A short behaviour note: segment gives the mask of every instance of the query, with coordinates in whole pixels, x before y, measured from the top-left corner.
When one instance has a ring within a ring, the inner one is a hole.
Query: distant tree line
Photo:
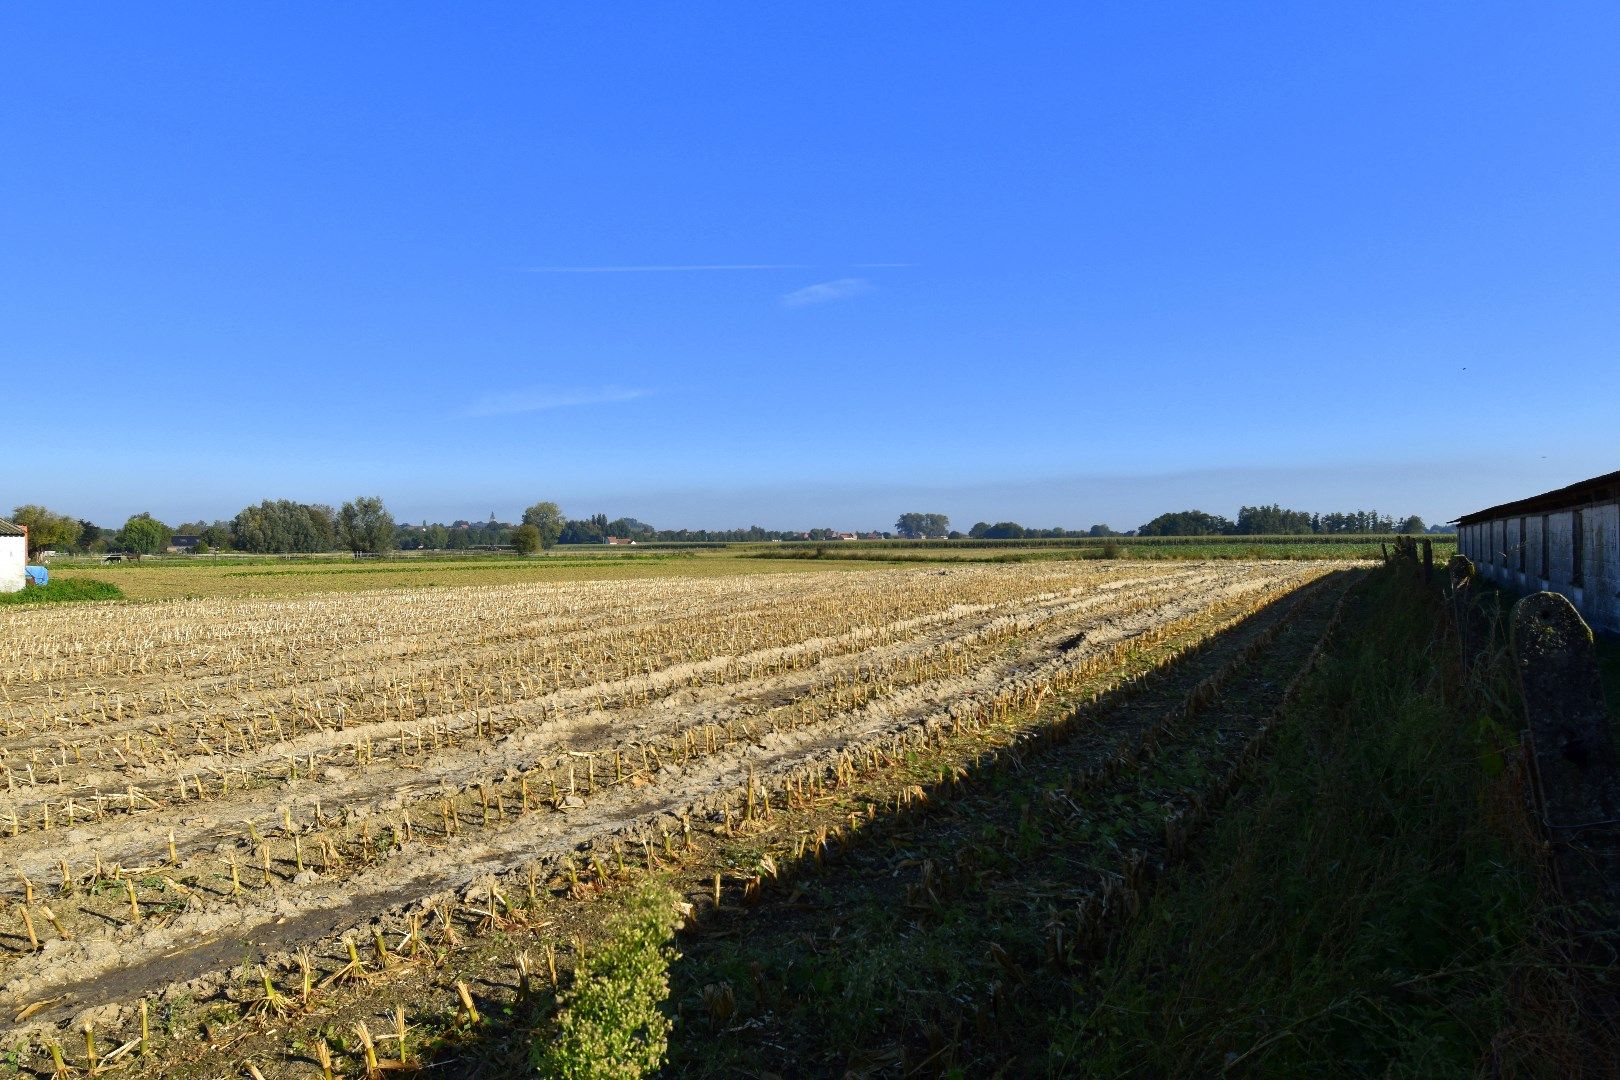
[[[1285,509],[1276,504],[1241,507],[1236,521],[1197,510],[1190,510],[1162,514],[1138,528],[1135,534],[1141,536],[1287,535],[1423,533],[1427,530],[1421,517],[1414,515],[1401,519],[1371,511],[1321,514]]]
[[[377,554],[388,550],[469,550],[514,548],[524,553],[548,549],[558,544],[604,544],[611,538],[648,542],[764,542],[778,540],[831,540],[841,535],[830,527],[805,531],[767,530],[758,526],[721,530],[662,530],[632,517],[611,518],[601,513],[578,519],[567,518],[556,502],[540,501],[525,510],[519,522],[457,520],[446,523],[396,523],[379,497],[360,497],[340,507],[270,498],[243,509],[229,519],[188,521],[171,527],[142,512],[114,531],[34,505],[16,507],[11,519],[30,528],[30,554],[43,550],[86,553],[115,552],[150,554],[166,550],[175,535],[190,538],[185,550],[199,552],[231,551],[252,554],[312,554],[346,550]]]
[[[173,536],[187,537],[185,551],[233,551],[254,554],[311,554],[346,550],[358,554],[379,554],[392,550],[468,550],[513,549],[528,555],[557,545],[604,544],[611,538],[646,543],[730,543],[834,540],[853,535],[828,528],[770,531],[759,526],[731,529],[662,529],[632,517],[566,517],[556,502],[540,501],[527,508],[518,523],[459,520],[447,523],[397,524],[380,497],[357,497],[341,507],[268,499],[242,509],[231,520],[190,521],[171,528],[148,513],[134,514],[116,531],[33,504],[15,507],[10,519],[29,528],[30,555],[42,551],[158,553],[170,546]],[[1080,529],[1030,527],[1013,521],[976,522],[965,534],[951,529],[947,514],[909,511],[898,516],[893,531],[860,534],[873,538],[936,539],[1064,539],[1124,536],[1231,536],[1449,532],[1448,525],[1429,528],[1415,515],[1400,519],[1370,511],[1319,514],[1271,505],[1241,506],[1235,520],[1195,509],[1162,514],[1132,531],[1120,534],[1104,523]]]
[[[29,527],[29,555],[48,550],[88,553],[121,552],[138,555],[157,554],[170,547],[176,535],[187,538],[188,551],[232,550],[250,553],[290,554],[350,550],[357,553],[380,553],[396,547],[395,523],[380,497],[358,497],[335,511],[329,506],[270,499],[242,510],[232,520],[192,521],[173,527],[144,512],[133,515],[117,530],[105,529],[89,521],[58,514],[36,504],[15,507],[11,520]]]
[[[1025,527],[1016,522],[1004,521],[991,524],[980,521],[974,524],[966,535],[970,539],[1049,539],[1107,537],[1121,535],[1105,524],[1094,525],[1086,530],[1073,530],[1060,527],[1045,529],[1037,527]],[[957,538],[963,534],[954,534]]]
[[[1288,509],[1273,504],[1241,507],[1236,520],[1198,510],[1164,513],[1131,532],[1119,533],[1106,524],[1096,524],[1083,530],[1060,527],[1044,528],[1025,526],[1014,521],[976,522],[965,535],[972,539],[1067,539],[1130,536],[1308,535],[1319,534],[1419,533],[1449,529],[1427,530],[1421,517],[1414,515],[1400,519],[1370,511],[1322,514]],[[965,534],[948,530],[949,520],[942,514],[906,513],[897,522],[897,535],[909,539],[947,537],[955,540]]]
[[[9,520],[29,528],[28,553],[30,557],[47,550],[72,551],[124,551],[137,554],[148,554],[161,551],[167,546],[172,530],[146,513],[132,515],[120,530],[107,530],[89,521],[57,513],[42,506],[32,504],[15,507]]]

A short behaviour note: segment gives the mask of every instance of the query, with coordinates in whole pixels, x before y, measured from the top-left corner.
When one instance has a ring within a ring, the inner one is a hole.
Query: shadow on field
[[[1253,767],[1263,738],[1363,570],[1343,570],[1283,597],[1154,670],[1151,647],[1124,664],[1142,676],[1092,700],[1044,703],[1046,721],[1015,736],[1011,725],[951,736],[938,744],[862,751],[860,766],[816,798],[773,802],[772,811],[726,835],[695,829],[699,847],[667,876],[695,911],[675,940],[665,1012],[674,1017],[665,1076],[933,1076],[1066,1071],[1047,1049],[1074,1007],[1082,983],[1142,909],[1157,874],[1184,855],[1190,841]],[[422,1075],[511,1076],[528,1070],[531,1041],[553,1036],[555,1003],[543,973],[526,1002],[511,1006],[514,979],[472,987],[484,1017],[474,1031],[443,1046]],[[725,866],[717,907],[712,870]]]

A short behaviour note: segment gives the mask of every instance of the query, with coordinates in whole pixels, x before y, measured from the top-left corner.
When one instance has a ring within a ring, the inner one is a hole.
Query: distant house
[[[0,520],[0,592],[14,592],[22,590],[26,585],[27,547],[27,528]]]
[[[850,532],[836,532],[832,538],[843,541],[851,541],[859,539],[858,533]]]
[[[637,541],[630,538],[607,536],[605,542],[609,545],[621,545],[632,546],[636,545]]]
[[[177,534],[172,536],[166,549],[167,553],[187,553],[194,552],[202,541],[199,535]]]

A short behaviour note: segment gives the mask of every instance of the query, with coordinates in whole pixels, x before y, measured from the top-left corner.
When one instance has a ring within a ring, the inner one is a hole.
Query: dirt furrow
[[[850,667],[963,643],[992,628],[1023,629],[1094,608],[1106,619],[1109,602],[1146,604],[1161,595],[1226,579],[1208,572],[1133,593],[1142,584],[1134,579],[1084,595],[1048,597],[1024,610],[951,612],[918,618],[902,629],[907,632],[943,625],[913,639],[900,634],[898,643],[862,652],[854,650],[872,634],[798,645],[661,673],[647,680],[628,680],[549,695],[503,713],[497,720],[503,745],[519,734],[523,737],[492,756],[491,740],[481,737],[437,751],[430,769],[402,781],[402,788],[418,792],[442,779],[465,783],[470,772],[520,768],[536,753],[584,737],[570,748],[587,751],[618,729],[658,736],[663,729],[707,712],[710,723],[748,709],[755,694],[801,696],[818,680],[845,678]],[[56,812],[57,832],[76,837],[67,851],[52,854],[78,862],[98,837],[117,836],[122,847],[100,852],[109,862],[125,859],[130,852],[161,845],[167,829],[176,829],[182,850],[191,850],[210,836],[210,821],[223,818],[237,824],[285,805],[325,800],[331,806],[367,806],[375,797],[377,767],[305,769],[304,795],[284,794],[284,785],[236,782],[244,770],[330,752],[357,739],[355,733],[331,731],[304,735],[252,757],[182,759],[170,765],[119,776],[88,776],[80,786],[58,794],[55,784],[42,787]],[[116,815],[64,831],[63,799],[76,798],[86,805],[93,803],[98,781],[105,797],[117,801],[132,781],[142,793],[157,794],[159,805],[132,817]],[[450,743],[479,724],[496,730],[497,718],[487,709],[370,726],[371,738],[384,740],[384,766],[391,753],[385,741],[432,726]],[[785,675],[683,688],[691,674],[712,672],[728,664],[751,665],[781,661],[802,655],[817,658],[811,667]],[[204,803],[172,802],[151,781],[170,782],[178,775],[233,778],[233,792]],[[40,872],[40,830],[33,825],[17,837],[0,839],[0,858],[14,857],[31,873]],[[650,707],[603,710],[599,701],[629,688],[674,693]],[[5,812],[38,819],[42,800],[22,798],[0,803]],[[395,807],[400,799],[389,796],[382,805]],[[669,710],[678,710],[683,718],[670,719]]]

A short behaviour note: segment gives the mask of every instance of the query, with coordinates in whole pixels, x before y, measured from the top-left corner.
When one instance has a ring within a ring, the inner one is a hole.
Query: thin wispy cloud
[[[814,284],[786,294],[781,297],[781,303],[788,307],[803,307],[848,299],[870,291],[871,283],[864,278],[847,277]]]
[[[554,389],[526,389],[484,396],[461,411],[458,415],[465,418],[500,416],[544,411],[565,408],[631,401],[649,395],[647,390],[615,386],[605,386],[596,388]]]
[[[718,271],[757,271],[811,269],[805,264],[655,264],[647,265],[561,266],[539,267],[519,267],[520,272],[532,273],[587,274],[689,272]]]

